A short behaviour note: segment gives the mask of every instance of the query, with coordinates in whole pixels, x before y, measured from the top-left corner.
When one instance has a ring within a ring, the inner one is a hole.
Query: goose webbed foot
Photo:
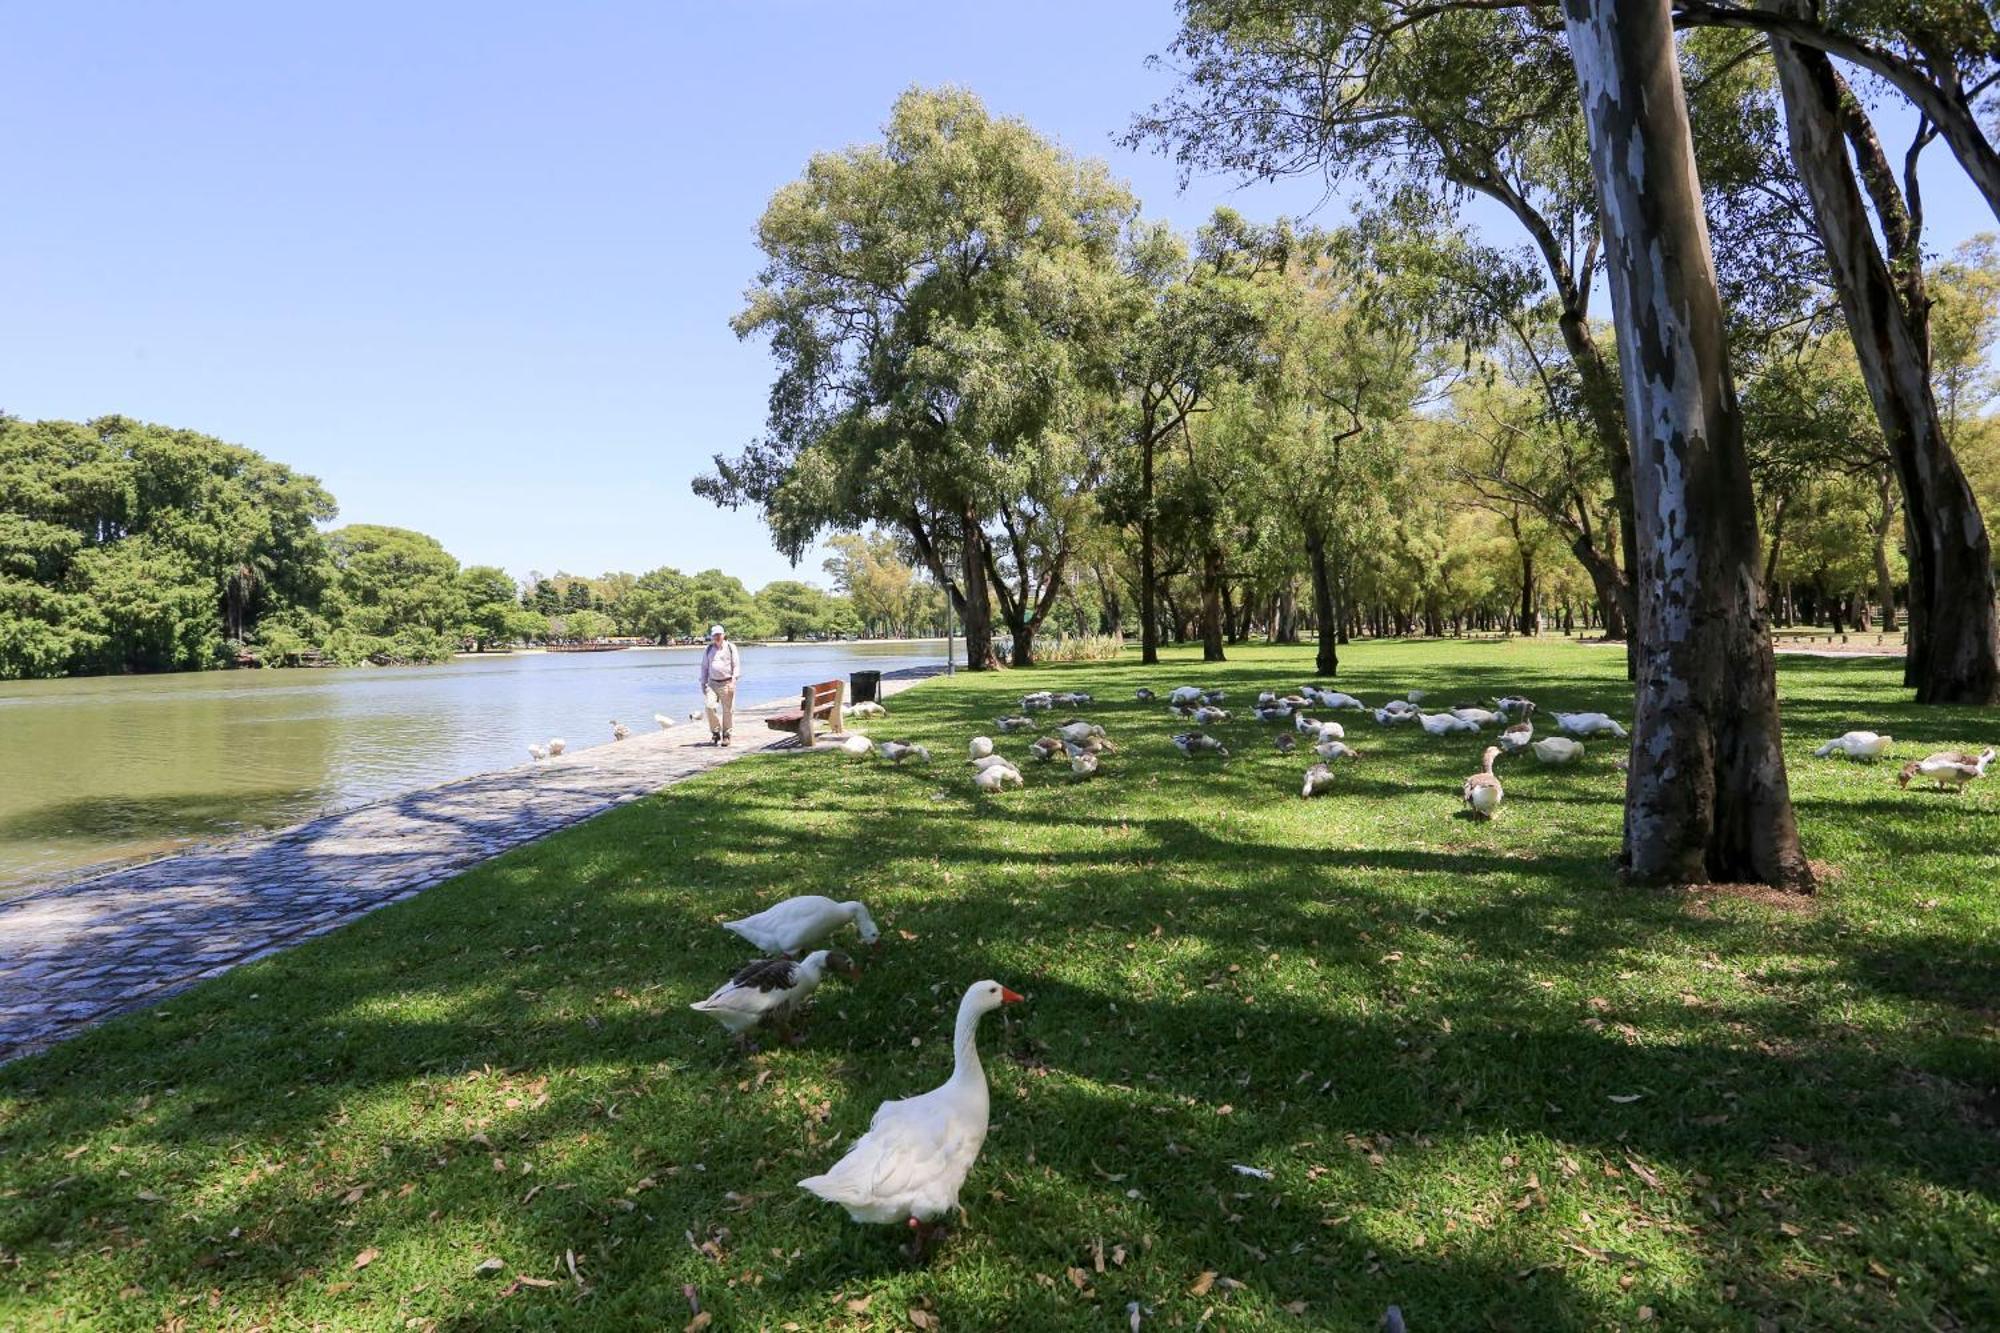
[[[942,1221],[925,1222],[913,1217],[906,1221],[912,1235],[909,1242],[902,1247],[904,1254],[914,1262],[922,1263],[928,1259],[939,1241],[948,1231],[948,1224]]]

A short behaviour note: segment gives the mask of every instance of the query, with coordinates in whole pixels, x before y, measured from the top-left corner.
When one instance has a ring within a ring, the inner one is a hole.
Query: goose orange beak
[[[1025,997],[1003,985],[1002,990],[1002,1003],[1006,1004],[1023,1002]]]

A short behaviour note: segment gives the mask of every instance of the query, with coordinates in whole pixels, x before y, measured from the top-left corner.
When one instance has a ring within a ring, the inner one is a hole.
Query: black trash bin
[[[856,671],[850,675],[850,702],[855,704],[877,701],[882,672],[874,670]]]

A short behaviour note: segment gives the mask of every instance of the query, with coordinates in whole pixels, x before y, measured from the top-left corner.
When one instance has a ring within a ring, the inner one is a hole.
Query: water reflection
[[[225,672],[0,684],[0,894],[104,862],[153,854],[249,828],[282,826],[327,811],[526,761],[528,745],[561,735],[573,751],[609,742],[613,717],[638,731],[655,729],[656,712],[685,721],[700,704],[694,680],[699,648],[592,654],[525,654],[470,658],[438,667],[276,672]],[[745,647],[739,699],[747,703],[791,695],[802,685],[866,668],[883,670],[942,661],[943,642]]]

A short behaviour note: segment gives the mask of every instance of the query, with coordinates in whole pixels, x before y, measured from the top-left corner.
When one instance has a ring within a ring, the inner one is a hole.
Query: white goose
[[[1345,738],[1345,729],[1341,723],[1330,721],[1318,724],[1317,739],[1321,741],[1328,740],[1340,740]]]
[[[1385,708],[1374,709],[1374,716],[1379,725],[1390,726],[1416,722],[1420,714],[1414,708],[1402,709]]]
[[[546,746],[532,744],[527,747],[532,760],[540,762],[548,758],[549,753]]]
[[[1017,787],[1024,786],[1024,779],[1018,770],[1010,764],[1003,763],[984,768],[975,773],[974,780],[975,785],[980,791],[991,794],[1001,791],[1009,783]]]
[[[930,762],[931,756],[926,746],[891,740],[886,740],[879,743],[879,750],[883,757],[894,763],[900,764],[905,760],[915,757],[926,763]]]
[[[611,722],[613,742],[618,742],[628,738],[630,734],[629,729],[614,718]]]
[[[1070,753],[1071,772],[1074,776],[1086,778],[1093,776],[1099,771],[1099,759],[1095,752],[1074,748]]]
[[[1533,742],[1532,749],[1537,759],[1545,764],[1560,765],[1575,762],[1585,756],[1585,748],[1581,743],[1566,737],[1556,736]]]
[[[1341,758],[1358,759],[1360,753],[1340,740],[1323,740],[1313,748],[1321,758],[1329,763]]]
[[[1360,699],[1344,692],[1321,690],[1319,696],[1322,706],[1331,709],[1348,709],[1365,711],[1367,707]]]
[[[1004,1004],[1019,1002],[1024,998],[996,981],[984,980],[969,986],[959,1005],[954,1034],[954,1069],[948,1081],[928,1093],[880,1104],[863,1136],[827,1172],[798,1181],[799,1187],[845,1209],[857,1223],[908,1224],[916,1233],[920,1250],[935,1222],[957,1209],[962,1186],[982,1147],[989,1125],[989,1089],[977,1048],[978,1023],[983,1014]]]
[[[1331,789],[1335,783],[1332,769],[1324,762],[1312,766],[1305,772],[1301,794],[1305,798],[1310,798]]]
[[[1609,734],[1617,738],[1625,738],[1628,734],[1625,728],[1605,713],[1574,713],[1554,712],[1553,716],[1561,730],[1580,737],[1587,737],[1598,734]]]
[[[1473,705],[1459,705],[1449,710],[1454,716],[1483,725],[1491,725],[1500,723],[1506,720],[1505,714]]]
[[[857,900],[838,902],[818,894],[791,897],[755,915],[725,923],[723,927],[768,953],[795,956],[842,926],[854,923],[863,944],[874,945],[881,935],[865,904]]]
[[[691,1010],[711,1015],[731,1032],[740,1035],[770,1018],[783,1022],[817,989],[827,972],[837,972],[851,980],[858,978],[860,970],[846,954],[838,951],[816,950],[797,962],[781,958],[760,959],[747,964],[705,999],[690,1005]]]
[[[566,740],[559,738],[552,738],[547,744],[548,753],[551,758],[562,756],[566,748]]]
[[[1503,751],[1509,754],[1516,754],[1528,748],[1533,739],[1533,729],[1532,722],[1525,719],[1504,729],[1497,740]]]
[[[1013,715],[996,719],[996,725],[1003,734],[1032,729],[1035,725],[1034,719],[1023,715]]]
[[[1482,817],[1490,820],[1505,799],[1501,784],[1493,772],[1493,764],[1501,752],[1498,746],[1489,746],[1482,752],[1482,770],[1465,780],[1462,791],[1463,804]]]
[[[652,718],[663,731],[670,729],[674,724],[674,719],[661,714],[655,713]]]
[[[1888,753],[1893,739],[1890,735],[1861,730],[1848,732],[1818,747],[1814,752],[1815,757],[1827,757],[1834,754],[1839,754],[1854,760],[1871,761],[1881,758]]]
[[[993,741],[989,737],[977,736],[971,739],[969,746],[969,754],[971,759],[976,760],[992,755],[994,751]]]
[[[865,719],[886,716],[887,710],[883,705],[875,701],[865,701],[865,702],[849,705],[844,711],[845,716]]]
[[[1477,721],[1463,718],[1448,712],[1431,714],[1418,713],[1417,718],[1424,731],[1432,735],[1446,735],[1462,732],[1478,732],[1480,728]]]
[[[1169,694],[1169,703],[1175,706],[1192,706],[1202,702],[1203,692],[1198,687],[1182,686],[1175,689]]]
[[[1959,752],[1937,752],[1921,760],[1906,764],[1899,776],[1899,786],[1906,788],[1913,778],[1934,782],[1941,791],[1947,786],[1962,791],[1965,785],[1984,776],[1995,756],[1995,750],[1989,747],[1977,756]]]
[[[1005,768],[1012,769],[1017,767],[1010,758],[996,753],[967,761],[978,772],[982,772],[992,768]]]
[[[866,758],[874,753],[874,746],[867,736],[857,733],[852,733],[840,742],[839,749],[848,756],[858,759]]]

